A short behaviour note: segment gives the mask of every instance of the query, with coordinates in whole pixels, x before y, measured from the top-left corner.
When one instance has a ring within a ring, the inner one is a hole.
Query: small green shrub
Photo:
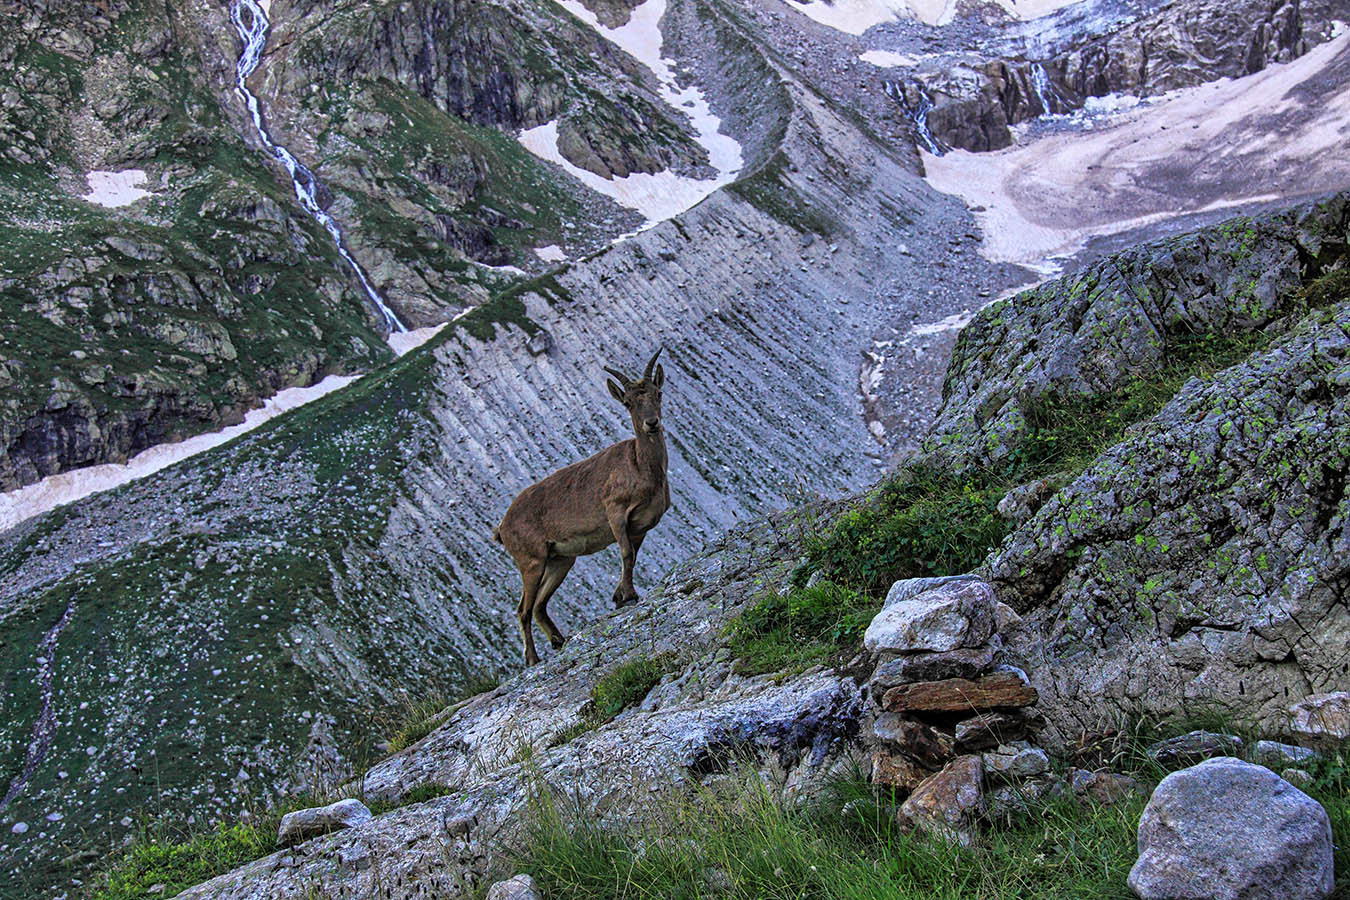
[[[220,825],[214,830],[192,836],[162,837],[142,836],[108,874],[104,883],[92,891],[93,900],[140,900],[151,895],[148,890],[159,883],[166,886],[159,896],[171,897],[180,891],[275,851],[278,818],[269,817],[262,821],[248,824]]]
[[[852,652],[877,609],[877,603],[858,591],[828,581],[813,586],[794,589],[784,596],[774,592],[767,594],[731,622],[728,627],[731,646],[737,657],[737,671],[745,675],[804,668],[827,661],[843,652]]]
[[[665,675],[676,668],[676,659],[673,654],[665,653],[652,658],[639,658],[622,664],[598,680],[591,690],[592,710],[588,718],[596,724],[609,720],[628,707],[641,701],[661,680]]]
[[[983,472],[959,479],[912,470],[879,486],[863,503],[843,515],[809,550],[810,561],[830,578],[872,595],[881,595],[896,579],[958,573],[973,570],[1006,535],[1008,525],[996,512],[997,503],[1011,486],[1008,479],[991,479]]]

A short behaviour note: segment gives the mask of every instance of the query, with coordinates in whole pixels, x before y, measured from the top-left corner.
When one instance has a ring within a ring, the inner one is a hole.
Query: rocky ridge
[[[125,459],[143,449],[230,424],[281,388],[310,384],[329,374],[367,371],[391,358],[369,302],[328,236],[297,203],[285,172],[260,146],[232,89],[238,47],[227,6],[135,0],[76,15],[60,4],[15,3],[0,35],[7,153],[0,167],[0,283],[5,299],[0,311],[0,489],[10,490],[63,470]],[[562,114],[565,144],[609,171],[700,170],[700,148],[688,137],[689,125],[653,95],[645,69],[551,3],[425,4],[403,14],[384,6],[336,13],[326,5],[277,3],[267,52],[255,80],[266,119],[324,182],[319,201],[346,227],[349,248],[401,318],[412,326],[436,324],[547,267],[532,249],[557,244],[580,255],[639,225],[639,218],[534,157],[512,132]],[[86,178],[143,174],[143,197],[112,208],[86,199]],[[500,84],[476,83],[455,67],[471,47],[474,72],[511,72]]]

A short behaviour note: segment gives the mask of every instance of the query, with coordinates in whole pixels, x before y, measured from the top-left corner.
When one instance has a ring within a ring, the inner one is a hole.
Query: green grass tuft
[[[1146,799],[1134,796],[1118,805],[1096,806],[1064,798],[1031,805],[1025,813],[985,832],[972,848],[902,833],[896,823],[897,798],[854,775],[832,784],[822,799],[791,807],[778,802],[755,773],[749,771],[726,787],[668,794],[619,824],[607,824],[576,808],[559,795],[543,788],[532,801],[523,837],[506,854],[505,866],[534,876],[545,896],[587,900],[684,900],[714,896],[731,900],[807,898],[814,900],[1060,900],[1125,900],[1132,897],[1125,880],[1137,857],[1136,830]],[[1309,794],[1323,804],[1331,819],[1338,877],[1332,900],[1350,899],[1350,772],[1342,761],[1318,773]]]
[[[801,669],[837,658],[841,653],[854,653],[869,622],[876,612],[877,602],[857,591],[827,581],[812,586],[793,589],[785,595],[774,592],[767,595],[729,624],[730,645],[737,657],[736,672],[749,675]]]
[[[611,719],[626,708],[642,701],[664,676],[676,668],[676,660],[673,654],[665,653],[652,658],[639,658],[624,663],[598,680],[591,690],[592,709],[589,717],[598,723]]]
[[[1125,876],[1134,858],[1134,826],[1141,803],[1113,808],[1082,808],[1072,804],[1046,806],[973,849],[902,835],[894,825],[893,805],[859,784],[856,792],[868,800],[851,806],[847,818],[833,803],[793,810],[778,803],[755,777],[734,789],[660,801],[623,828],[612,828],[567,809],[551,794],[535,801],[527,833],[510,864],[534,876],[546,896],[590,900],[681,900],[714,896],[725,898],[816,898],[820,900],[861,900],[882,897],[898,900],[1059,900],[1067,897],[1128,898]]]

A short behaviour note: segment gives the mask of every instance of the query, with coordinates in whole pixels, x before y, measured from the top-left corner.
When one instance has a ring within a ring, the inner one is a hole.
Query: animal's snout
[[[644,423],[645,429],[650,432],[654,432],[659,426],[659,419],[655,418],[647,418]]]

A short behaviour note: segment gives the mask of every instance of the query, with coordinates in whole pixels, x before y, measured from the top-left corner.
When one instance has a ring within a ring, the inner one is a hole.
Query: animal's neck
[[[635,443],[637,464],[640,469],[662,475],[666,473],[667,463],[667,451],[663,429],[658,430],[655,434],[649,434],[639,428],[636,434]]]

